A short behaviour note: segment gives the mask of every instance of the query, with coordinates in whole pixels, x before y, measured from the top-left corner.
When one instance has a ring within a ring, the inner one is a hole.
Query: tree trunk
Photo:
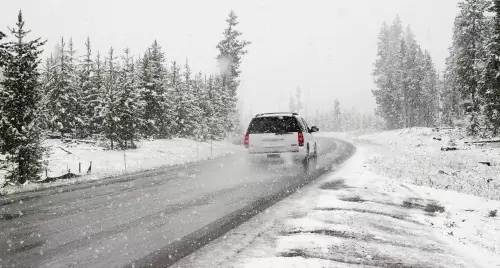
[[[20,184],[24,184],[26,181],[26,168],[23,162],[25,162],[20,158],[22,158],[22,154],[21,151],[18,155],[18,181]]]

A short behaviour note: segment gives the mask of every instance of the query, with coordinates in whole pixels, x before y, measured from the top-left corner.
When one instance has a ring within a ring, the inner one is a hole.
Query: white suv
[[[305,120],[296,113],[267,113],[256,115],[250,123],[243,142],[248,151],[251,156],[267,155],[267,158],[276,158],[289,159],[295,162],[299,162],[308,167],[310,159],[316,159],[317,155],[317,144],[312,133],[320,130],[314,126],[309,128]]]

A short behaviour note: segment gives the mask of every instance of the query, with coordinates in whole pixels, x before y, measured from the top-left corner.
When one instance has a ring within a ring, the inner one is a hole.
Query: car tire
[[[318,160],[318,156],[316,143],[315,142],[314,149],[314,150],[312,154],[310,153],[309,148],[307,152],[308,152],[304,160],[303,161],[303,167],[304,173],[309,174],[310,174],[316,171],[317,167]]]
[[[302,169],[305,174],[308,174],[310,169],[311,161],[309,160],[311,160],[309,148],[309,144],[307,147],[306,155],[304,159],[302,161]]]
[[[317,143],[315,143],[315,147],[314,158],[314,165],[315,169],[317,169],[319,154],[318,155]]]

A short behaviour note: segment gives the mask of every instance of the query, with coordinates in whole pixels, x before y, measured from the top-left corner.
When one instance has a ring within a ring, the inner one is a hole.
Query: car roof
[[[287,112],[279,112],[275,113],[266,113],[258,114],[254,117],[271,117],[288,116],[298,116],[298,114],[297,113]]]

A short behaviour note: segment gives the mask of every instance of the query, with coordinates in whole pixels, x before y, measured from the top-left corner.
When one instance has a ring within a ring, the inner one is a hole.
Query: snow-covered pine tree
[[[241,72],[240,67],[241,63],[241,59],[247,52],[246,48],[251,42],[244,40],[240,40],[241,32],[236,29],[238,22],[236,14],[231,10],[227,19],[226,20],[228,26],[223,33],[223,39],[218,43],[217,48],[219,52],[217,59],[220,68],[222,83],[226,97],[227,114],[225,116],[228,123],[227,128],[227,132],[234,132],[241,128],[239,124],[239,114],[237,110],[237,89],[239,85],[239,81],[238,79]]]
[[[296,102],[294,96],[292,95],[290,95],[289,102],[289,108],[290,112],[297,112],[296,106]]]
[[[407,46],[407,50],[405,62],[405,69],[407,76],[406,94],[404,94],[405,98],[404,102],[407,110],[406,114],[407,116],[406,127],[423,126],[423,120],[422,116],[424,108],[426,104],[422,97],[422,82],[424,74],[423,73],[423,53],[420,47],[414,39]]]
[[[424,108],[422,118],[423,116],[423,126],[430,127],[437,126],[439,121],[439,96],[438,79],[438,75],[433,63],[430,53],[426,49],[424,53],[423,66],[424,76],[422,81],[423,99],[422,103]]]
[[[340,103],[338,99],[335,99],[334,103],[333,112],[333,116],[334,122],[333,127],[334,125],[334,131],[342,131],[341,111],[340,107]]]
[[[158,109],[157,106],[156,95],[153,89],[152,74],[152,68],[150,60],[150,50],[148,49],[145,53],[143,57],[138,63],[138,83],[140,88],[141,98],[145,105],[144,110],[142,121],[144,122],[142,132],[145,136],[149,137],[153,137],[158,131],[155,121],[155,113]]]
[[[377,58],[374,65],[374,69],[372,73],[376,89],[372,90],[372,94],[374,95],[377,105],[377,113],[385,119],[389,129],[393,129],[395,120],[393,114],[393,106],[394,100],[392,94],[390,94],[391,82],[392,84],[389,68],[389,56],[390,52],[389,47],[389,28],[386,22],[384,22],[378,36]]]
[[[200,72],[194,76],[192,83],[192,90],[194,106],[193,111],[193,121],[194,133],[190,134],[197,140],[206,140],[205,136],[208,132],[208,129],[206,125],[206,118],[204,118],[204,114],[206,110],[205,104],[206,100],[206,94],[204,82],[202,73]]]
[[[206,112],[208,121],[207,123],[208,129],[208,135],[207,139],[215,140],[222,135],[219,131],[221,130],[220,123],[222,119],[219,115],[220,115],[220,108],[223,104],[220,100],[220,96],[217,92],[217,82],[216,76],[210,75],[207,80],[206,85],[207,97],[207,101],[209,105]]]
[[[207,78],[200,71],[195,77],[194,88],[195,92],[194,92],[196,104],[199,109],[199,115],[197,115],[197,124],[198,124],[195,135],[196,140],[205,141],[210,138],[210,118],[212,115],[212,109],[210,100],[208,92]]]
[[[0,43],[0,67],[2,67],[6,64],[8,55],[7,48],[6,44]],[[6,36],[1,30],[0,33],[0,41],[6,37]]]
[[[454,65],[452,66],[454,75],[454,81],[453,86],[461,93],[461,97],[464,103],[464,109],[469,118],[470,123],[467,129],[469,135],[478,135],[480,130],[479,119],[481,107],[481,101],[479,91],[481,84],[481,80],[482,66],[484,66],[485,54],[485,50],[483,46],[485,38],[487,38],[487,21],[485,17],[485,12],[490,2],[486,0],[466,0],[459,3],[460,11],[455,20],[454,27],[452,48],[454,57]]]
[[[194,102],[194,97],[192,93],[192,83],[191,70],[187,61],[182,74],[183,80],[178,88],[177,92],[177,96],[176,106],[177,110],[176,117],[177,129],[176,134],[177,136],[186,138],[191,136],[195,129],[193,125],[194,121],[194,117],[193,108],[196,106]]]
[[[194,137],[199,126],[198,119],[201,113],[200,107],[198,105],[195,94],[195,86],[196,81],[192,78],[191,68],[186,60],[183,73],[181,75],[183,79],[182,80],[178,79],[173,88],[175,89],[175,108],[176,126],[177,126],[175,134],[180,137]],[[172,73],[173,76],[177,77],[178,75],[177,65],[174,62]]]
[[[484,105],[485,115],[493,135],[497,135],[500,134],[500,0],[493,0],[493,4],[489,10],[494,13],[492,24],[492,33],[487,44],[487,58],[486,67],[483,73],[485,84],[485,89],[481,92],[484,100]]]
[[[64,38],[61,38],[61,42],[56,51],[56,67],[54,71],[55,78],[53,82],[49,87],[47,94],[50,105],[49,113],[51,129],[59,132],[63,135],[73,135],[81,120],[78,115],[77,103],[79,99],[79,91],[77,87],[76,76],[76,72],[74,64],[74,53],[67,49]]]
[[[301,87],[297,87],[296,89],[295,96],[295,108],[297,113],[300,113],[304,105],[303,106],[302,97],[302,92],[300,88]]]
[[[28,180],[39,180],[43,165],[42,160],[43,149],[41,142],[42,130],[40,126],[41,100],[42,93],[40,89],[38,66],[40,62],[39,56],[42,52],[41,47],[45,43],[38,38],[31,41],[25,40],[29,31],[25,29],[25,23],[20,10],[15,28],[11,29],[11,33],[17,40],[2,44],[2,59],[4,79],[0,82],[2,89],[0,93],[1,112],[0,117],[0,134],[2,142],[1,152],[7,155],[7,160],[10,165],[6,178],[6,182],[11,184],[18,183],[22,184]]]
[[[51,88],[54,84],[54,80],[56,79],[56,74],[55,70],[56,66],[55,61],[52,54],[45,60],[45,64],[41,72],[40,86],[41,88],[42,94],[41,107],[42,111],[40,117],[42,130],[46,131],[51,130],[50,119],[50,109],[49,94]]]
[[[214,117],[213,119],[214,123],[212,131],[213,134],[212,139],[220,139],[224,138],[227,133],[228,127],[228,118],[225,93],[226,93],[225,88],[223,84],[223,79],[221,75],[215,75],[213,81],[211,93],[211,99],[214,110]]]
[[[157,123],[158,131],[158,137],[163,138],[168,138],[172,137],[172,130],[171,125],[172,119],[171,115],[172,109],[172,98],[168,86],[168,75],[165,58],[164,54],[161,47],[155,39],[150,49],[150,59],[152,70],[152,79],[153,84],[152,88],[154,93],[156,94],[157,110],[155,121]]]
[[[171,95],[168,89],[167,71],[165,63],[165,56],[156,40],[146,52],[140,64],[139,75],[139,85],[141,89],[141,97],[145,104],[144,123],[143,133],[147,136],[154,136],[162,138],[168,138],[172,136],[171,113],[172,109],[171,104]]]
[[[403,99],[401,89],[402,76],[401,69],[402,59],[401,42],[403,34],[401,20],[397,16],[390,26],[384,23],[378,37],[378,46],[377,57],[372,75],[373,75],[375,84],[377,88],[371,92],[375,95],[377,106],[377,112],[385,121],[388,129],[395,129],[403,126],[404,118],[402,103]]]
[[[104,98],[105,94],[104,87],[104,81],[106,62],[102,60],[99,51],[98,51],[95,59],[92,66],[91,77],[91,84],[90,91],[86,97],[85,101],[86,109],[86,113],[90,120],[88,126],[89,124],[89,131],[91,135],[102,134],[103,129],[102,127],[103,123],[103,119],[100,114],[101,108],[104,107]]]
[[[205,78],[206,103],[205,111],[204,112],[204,116],[206,119],[207,131],[206,135],[206,139],[212,140],[215,139],[216,119],[217,121],[216,114],[216,102],[214,96],[215,95],[214,88],[214,77],[215,76],[211,75],[207,78]]]
[[[445,62],[445,67],[440,83],[441,116],[441,123],[452,127],[454,119],[458,119],[463,117],[463,110],[461,106],[461,96],[460,92],[455,83],[456,74],[455,61],[456,54],[455,56],[453,49],[450,48],[450,53]]]
[[[143,106],[138,89],[133,59],[128,48],[126,48],[122,57],[122,67],[118,72],[116,96],[117,94],[117,100],[115,110],[118,120],[115,120],[116,128],[116,137],[120,147],[123,148],[135,148],[134,141],[138,141],[139,137],[141,125],[142,111]]]
[[[117,125],[120,119],[117,108],[119,99],[118,98],[118,79],[119,69],[117,65],[116,58],[114,55],[114,49],[110,48],[106,62],[107,62],[103,77],[103,85],[104,91],[103,93],[101,107],[99,107],[99,115],[102,121],[102,129],[105,136],[110,142],[111,149],[113,150],[115,146],[115,142],[118,140],[117,129]]]
[[[71,109],[71,114],[74,115],[73,124],[73,129],[72,133],[74,137],[81,138],[86,136],[85,125],[85,115],[83,101],[83,94],[78,69],[79,62],[76,56],[76,53],[72,39],[71,37],[68,44],[68,61],[70,80],[70,85],[69,90],[71,103],[71,107],[67,107]]]
[[[176,61],[171,62],[170,72],[169,89],[172,93],[172,111],[171,115],[173,119],[171,126],[171,130],[173,135],[179,135],[180,132],[182,132],[183,124],[182,118],[183,118],[182,114],[183,88],[183,84],[181,70],[179,66]]]
[[[405,33],[405,41],[408,46],[415,45],[416,43],[416,39],[414,34],[412,30],[411,29],[410,25],[407,25],[407,27]]]
[[[397,54],[394,65],[392,72],[395,75],[392,83],[392,87],[390,91],[393,98],[393,106],[392,110],[393,114],[393,125],[398,128],[409,127],[410,109],[409,97],[410,95],[410,71],[411,63],[409,55],[408,47],[405,40],[402,38],[399,43],[400,48]]]
[[[5,34],[1,31],[0,32],[0,81],[4,80],[2,68],[6,63],[7,61],[7,56],[8,54],[6,49],[6,45],[1,42],[2,39],[5,38]],[[2,148],[3,141],[1,135],[0,136],[0,148]],[[0,101],[0,114],[2,114],[2,104]],[[1,83],[0,84],[0,92],[4,91],[3,90]]]
[[[377,105],[377,114],[383,118],[386,123],[386,127],[390,129],[405,127],[422,126],[431,124],[431,117],[436,118],[438,106],[435,102],[436,98],[430,101],[426,99],[430,95],[437,96],[435,83],[436,73],[432,66],[432,59],[426,58],[409,25],[405,34],[402,30],[402,22],[397,16],[390,27],[384,22],[378,37],[378,48],[377,57],[372,75],[377,89],[372,91],[375,97]],[[359,124],[363,125],[363,119],[361,115],[354,115]]]
[[[81,96],[79,106],[80,104],[81,111],[79,111],[82,122],[82,127],[81,136],[85,137],[96,133],[96,131],[92,125],[93,118],[96,105],[100,94],[95,89],[93,84],[93,80],[94,62],[92,58],[92,50],[89,36],[85,43],[85,54],[82,61],[77,70],[78,74],[79,84],[79,89]]]

